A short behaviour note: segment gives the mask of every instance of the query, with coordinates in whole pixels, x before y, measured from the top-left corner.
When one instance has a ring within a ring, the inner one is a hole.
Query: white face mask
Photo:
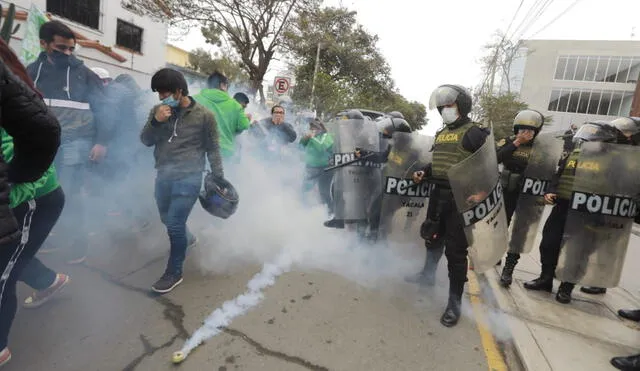
[[[442,109],[441,116],[445,124],[450,124],[454,122],[458,119],[459,115],[458,114],[457,107],[446,107]]]

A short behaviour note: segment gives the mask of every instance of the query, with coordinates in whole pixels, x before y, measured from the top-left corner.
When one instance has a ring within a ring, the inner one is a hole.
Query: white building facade
[[[15,21],[22,22],[32,3],[45,13],[49,13],[52,19],[59,20],[67,24],[79,35],[76,55],[90,67],[101,67],[109,71],[112,78],[123,73],[131,74],[142,88],[148,88],[151,76],[159,69],[165,67],[166,55],[166,44],[168,25],[154,21],[150,18],[137,15],[122,6],[120,0],[15,0],[11,1],[0,1],[5,10],[12,1],[16,5],[18,13]],[[26,27],[22,27],[12,39],[11,45],[16,52],[20,51],[22,38]]]
[[[616,117],[630,115],[634,93],[640,73],[640,41],[586,41],[564,40],[526,40],[512,63],[508,78],[501,83],[501,91],[509,90],[520,95],[521,100],[529,104],[530,108],[538,110],[548,116],[552,116],[552,122],[546,130],[560,130],[568,128],[572,123],[579,125],[588,120],[610,120]]]

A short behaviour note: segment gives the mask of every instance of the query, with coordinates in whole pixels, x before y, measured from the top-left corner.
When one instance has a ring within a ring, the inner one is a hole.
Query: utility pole
[[[315,90],[316,76],[318,71],[320,54],[321,43],[317,43],[317,50],[315,63],[313,76],[311,93],[310,108],[313,109],[314,107],[314,100]]]

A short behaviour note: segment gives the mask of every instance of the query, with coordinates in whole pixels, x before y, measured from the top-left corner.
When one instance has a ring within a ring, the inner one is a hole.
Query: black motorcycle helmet
[[[598,121],[596,122],[586,122],[578,129],[573,138],[573,143],[578,144],[585,142],[615,142],[618,138],[619,130],[605,121]]]
[[[637,145],[640,144],[640,118],[636,117],[621,117],[610,122],[610,125],[614,126],[619,132],[618,143],[629,143],[633,145]]]
[[[472,107],[472,97],[468,90],[462,86],[446,84],[439,87],[433,91],[430,98],[429,109],[437,109],[441,113],[443,108],[448,105],[455,103],[457,104],[458,110],[461,117],[467,117],[471,111]]]
[[[239,196],[233,185],[226,180],[215,176],[211,173],[208,173],[205,177],[204,182],[204,190],[202,190],[199,196],[199,200],[202,207],[209,213],[214,216],[224,219],[226,219],[233,215],[237,209],[239,201]]]
[[[543,114],[536,110],[527,109],[519,112],[514,119],[513,126],[514,134],[518,134],[519,129],[526,129],[533,130],[536,136],[539,133],[544,123],[545,119]]]
[[[382,131],[383,137],[388,139],[392,138],[393,134],[397,132],[411,133],[412,129],[406,120],[399,118],[390,118],[385,126],[384,126]]]

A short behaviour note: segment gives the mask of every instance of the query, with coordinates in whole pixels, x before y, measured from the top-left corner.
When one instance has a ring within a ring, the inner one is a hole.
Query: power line
[[[521,31],[517,37],[515,39],[516,42],[522,38],[522,37],[538,20],[546,11],[551,4],[552,4],[554,0],[547,0],[543,3],[542,3],[540,8],[527,24]]]
[[[531,38],[535,37],[537,35],[548,27],[554,23],[568,12],[576,5],[582,0],[575,0],[573,3],[568,6],[565,10],[535,33],[529,37]]]
[[[517,34],[534,13],[536,9],[541,4],[543,0],[535,0],[519,24],[515,29],[512,34],[512,35],[510,39],[514,38],[512,37]]]

